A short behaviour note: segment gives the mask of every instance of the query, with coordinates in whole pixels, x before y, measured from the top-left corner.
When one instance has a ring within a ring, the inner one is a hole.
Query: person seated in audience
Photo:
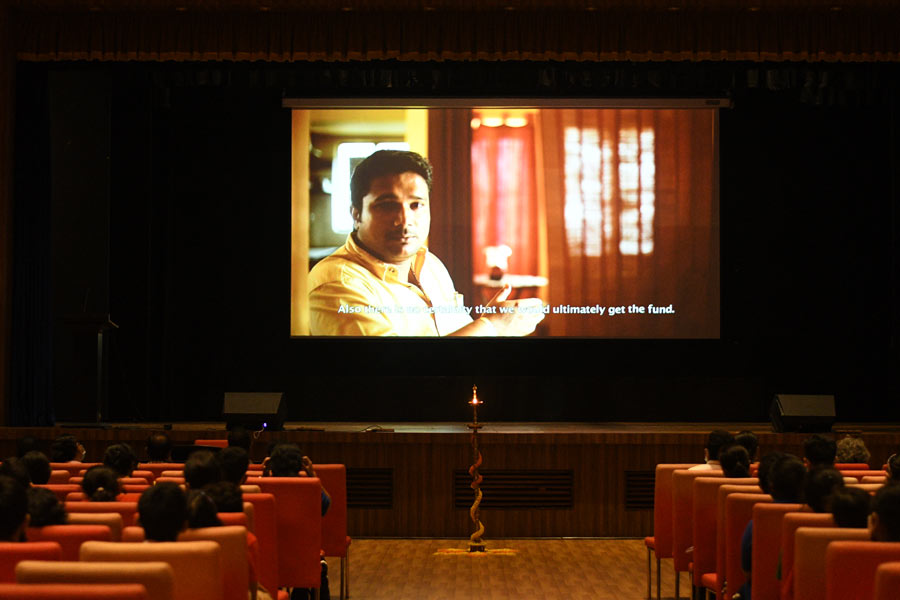
[[[835,490],[827,500],[826,504],[833,515],[835,526],[846,528],[864,528],[868,527],[869,516],[871,512],[871,495],[866,491],[857,487],[843,487]]]
[[[147,461],[150,463],[171,462],[171,453],[173,445],[171,440],[167,434],[161,432],[157,432],[150,435],[147,440],[146,447]]]
[[[243,512],[243,496],[241,487],[227,480],[224,480],[219,482],[208,485],[203,489],[214,503],[219,512]]]
[[[222,526],[222,522],[217,515],[218,509],[216,504],[204,490],[194,489],[187,493],[188,517],[188,527],[193,529],[200,528]]]
[[[200,490],[209,485],[222,480],[222,469],[219,461],[213,452],[206,450],[197,450],[191,454],[184,466],[184,475],[186,487],[192,490]]]
[[[51,445],[50,460],[54,462],[62,463],[67,462],[83,462],[86,456],[86,449],[74,435],[64,435],[57,438]]]
[[[769,484],[770,492],[775,503],[801,503],[803,498],[803,490],[806,474],[806,469],[803,463],[796,457],[792,455],[784,455],[773,464],[769,476]],[[741,542],[741,565],[747,580],[737,593],[733,596],[733,600],[751,600],[752,541],[753,522],[751,519],[744,532]]]
[[[179,485],[173,482],[160,482],[150,487],[142,493],[138,503],[138,511],[140,523],[144,530],[146,540],[156,542],[176,541],[178,534],[186,528],[188,515],[186,497],[184,492]]]
[[[734,436],[730,433],[724,430],[714,430],[708,436],[706,445],[704,452],[705,464],[693,466],[689,470],[695,470],[716,469],[720,468],[719,455],[721,449],[734,443]]]
[[[252,444],[252,437],[251,432],[241,425],[235,425],[229,430],[227,438],[228,447],[239,447],[244,449],[249,456]]]
[[[28,471],[22,460],[16,457],[7,457],[0,464],[0,474],[11,478],[17,481],[25,488],[30,487],[31,481]]]
[[[724,477],[733,478],[749,477],[750,469],[750,456],[746,448],[738,444],[734,444],[720,451],[719,457]]]
[[[237,485],[243,484],[246,478],[249,465],[249,456],[244,448],[237,446],[229,446],[221,451],[217,456],[220,466],[223,480],[231,482]]]
[[[42,527],[50,525],[61,525],[67,523],[67,515],[64,507],[55,494],[48,489],[36,487],[32,487],[27,490],[28,507],[27,511],[30,517],[30,527]]]
[[[804,496],[806,503],[814,512],[819,513],[828,512],[827,501],[832,493],[837,489],[844,487],[843,475],[835,469],[824,467],[815,468],[808,472],[804,488]]]
[[[890,483],[896,483],[900,482],[900,454],[893,454],[886,460],[887,482]]]
[[[51,466],[48,457],[43,453],[39,451],[30,451],[23,456],[20,460],[27,471],[32,484],[47,484],[51,476]]]
[[[757,475],[759,481],[759,485],[763,493],[771,495],[771,472],[772,468],[776,463],[788,454],[776,451],[767,454],[760,460]]]
[[[751,463],[758,460],[758,451],[759,443],[757,435],[751,431],[747,430],[743,430],[735,436],[735,443],[741,445],[747,450]]]
[[[24,457],[28,452],[35,451],[40,451],[40,443],[33,435],[26,435],[16,439],[16,456],[20,458]]]
[[[27,510],[28,506],[26,487],[16,480],[0,474],[0,541],[11,542],[21,542],[26,541],[25,532],[30,520]]]
[[[836,452],[836,443],[832,440],[817,434],[813,434],[804,443],[804,457],[803,462],[809,470],[816,467],[833,467],[835,462]]]
[[[872,512],[869,519],[869,526],[872,541],[891,542],[900,542],[900,485],[894,484],[888,484],[879,489],[872,500]]]
[[[836,449],[836,457],[835,462],[840,463],[851,463],[868,464],[871,455],[864,442],[861,438],[853,436],[846,436],[837,442]]]
[[[119,477],[130,477],[137,466],[138,462],[137,456],[129,444],[124,443],[120,443],[109,446],[104,454],[103,465],[111,469],[117,473]]]
[[[96,465],[87,470],[84,476],[81,484],[82,490],[89,501],[98,502],[108,502],[115,501],[120,492],[117,472],[108,467]]]

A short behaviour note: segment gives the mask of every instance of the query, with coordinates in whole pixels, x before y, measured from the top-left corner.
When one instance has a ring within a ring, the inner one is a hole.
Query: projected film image
[[[696,105],[626,108],[459,107],[443,108],[293,108],[292,336],[573,337],[679,339],[720,337],[717,109]]]

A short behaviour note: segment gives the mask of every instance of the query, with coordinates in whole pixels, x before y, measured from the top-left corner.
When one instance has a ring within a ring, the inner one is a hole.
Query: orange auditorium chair
[[[88,502],[82,501],[70,502],[66,501],[65,508],[67,513],[85,512],[88,513],[118,513],[122,516],[123,524],[126,526],[134,524],[137,513],[137,502]]]
[[[68,513],[67,518],[67,523],[75,525],[104,525],[108,527],[110,531],[110,541],[120,541],[124,524],[121,513],[75,513]]]
[[[887,562],[879,565],[876,571],[873,600],[895,600],[900,594],[900,562]]]
[[[676,575],[675,586],[675,596],[678,597],[680,593],[680,573],[690,571],[691,556],[689,550],[693,545],[692,535],[693,487],[693,481],[699,477],[707,477],[721,475],[721,470],[714,469],[712,470],[677,470],[673,472],[672,497],[672,533],[673,567]]]
[[[62,469],[58,470],[51,470],[51,474],[49,479],[47,483],[52,484],[67,484],[71,476],[69,471]]]
[[[189,529],[181,533],[178,537],[178,542],[185,542],[207,540],[219,544],[221,551],[222,577],[223,593],[222,600],[247,600],[249,588],[249,577],[247,535],[247,529],[243,526],[221,526],[195,529]]]
[[[34,542],[47,541],[59,543],[62,550],[62,561],[78,561],[80,548],[83,542],[91,540],[108,541],[112,539],[110,528],[105,525],[93,524],[66,524],[64,525],[51,525],[35,528],[28,528],[26,535],[28,540]]]
[[[227,439],[194,439],[194,446],[203,446],[219,448],[225,448],[229,445]]]
[[[62,550],[60,544],[56,542],[0,542],[0,583],[15,583],[15,569],[17,564],[24,560],[51,560],[58,561],[62,559]]]
[[[174,592],[174,576],[172,568],[168,563],[159,561],[134,563],[113,562],[65,561],[23,561],[16,567],[16,578],[19,583],[60,583],[73,584],[96,583],[135,583],[143,585],[147,591],[148,600],[173,600]]]
[[[853,477],[860,481],[865,477],[875,477],[879,476],[886,477],[887,475],[886,471],[880,470],[844,470],[840,473],[845,477]]]
[[[866,463],[835,463],[834,468],[840,471],[854,471],[869,470],[870,466]]]
[[[761,494],[762,492],[758,485],[740,485],[724,484],[717,489],[716,510],[716,541],[715,572],[702,574],[701,578],[702,586],[708,590],[714,591],[717,599],[721,600],[724,596],[722,591],[724,587],[728,543],[726,539],[727,528],[725,526],[725,516],[726,500],[729,495],[737,493],[746,493]]]
[[[145,586],[138,584],[10,584],[0,584],[0,598],[7,600],[149,600]]]
[[[278,556],[278,528],[276,518],[276,501],[274,495],[267,493],[243,494],[244,503],[250,503],[253,507],[253,520],[250,529],[256,535],[259,546],[259,553],[258,576],[260,584],[273,594],[278,588],[278,569],[279,565]]]
[[[725,498],[725,541],[726,545],[725,564],[725,579],[726,583],[725,600],[730,600],[734,594],[747,581],[742,569],[741,552],[741,541],[745,530],[752,517],[753,508],[756,504],[773,502],[771,496],[767,494],[741,493],[732,493]]]
[[[340,561],[340,600],[349,596],[349,552],[351,539],[347,534],[347,508],[346,467],[342,464],[315,464],[314,469],[323,486],[329,494],[331,499],[330,508],[322,518],[322,550],[326,557],[337,557]]]
[[[689,463],[682,463],[678,464],[657,464],[655,471],[654,504],[654,535],[645,537],[644,542],[647,549],[647,597],[651,598],[651,553],[655,554],[657,570],[657,598],[661,598],[661,584],[660,573],[661,559],[672,558],[672,475],[675,470],[687,469],[696,465]]]
[[[65,470],[69,472],[70,478],[77,476],[81,471],[97,465],[101,465],[102,463],[65,462],[61,463],[57,462],[50,462],[51,470]]]
[[[834,541],[851,540],[869,540],[870,536],[868,529],[817,527],[799,527],[795,533],[794,568],[794,600],[823,600],[826,596],[826,551],[829,544]]]
[[[60,502],[65,502],[69,493],[76,492],[81,492],[81,485],[73,484],[65,483],[67,484],[36,484],[33,486],[48,489],[54,493]]]
[[[781,600],[793,600],[794,563],[795,547],[795,532],[800,527],[835,527],[832,513],[796,512],[786,513],[782,522],[781,549],[781,569],[780,594]]]
[[[751,579],[752,597],[758,600],[778,600],[780,596],[780,587],[779,583],[781,539],[783,520],[786,514],[802,510],[805,505],[797,503],[759,503],[752,508],[753,530],[752,538]]]
[[[863,476],[860,483],[867,484],[883,484],[887,483],[887,476],[874,476],[868,475],[870,476]]]
[[[219,512],[217,515],[222,524],[228,526],[233,526],[237,525],[250,529],[247,527],[248,521],[246,514],[242,512],[239,513],[235,512]]]
[[[846,541],[834,541],[829,544],[826,551],[825,567],[826,577],[826,600],[872,600],[874,593],[876,571],[880,564],[900,560],[900,542]]]
[[[152,473],[154,480],[160,476],[163,471],[172,470],[182,471],[185,464],[179,463],[169,462],[171,463],[140,463],[137,468],[142,471],[148,471]]]

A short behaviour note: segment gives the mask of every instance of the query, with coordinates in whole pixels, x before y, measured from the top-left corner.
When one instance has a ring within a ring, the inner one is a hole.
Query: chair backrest
[[[823,600],[826,596],[825,560],[828,544],[837,540],[868,540],[870,536],[869,529],[808,527],[799,527],[795,533],[794,570],[794,600]]]
[[[879,565],[876,571],[873,600],[896,600],[900,587],[900,562],[887,562]]]
[[[253,507],[253,531],[257,538],[259,549],[259,558],[257,569],[259,582],[268,590],[278,590],[278,537],[276,515],[276,504],[275,497],[267,492],[257,494],[243,494],[244,503],[250,502]]]
[[[326,556],[345,557],[349,541],[347,534],[347,508],[346,467],[342,464],[315,464],[314,469],[323,486],[330,496],[331,503],[327,513],[322,518],[322,549]]]
[[[115,562],[59,561],[23,561],[16,567],[16,578],[19,583],[135,583],[142,584],[147,591],[148,600],[174,600],[174,571],[168,563],[162,561],[133,563]]]
[[[70,474],[69,470],[62,469],[57,470],[51,470],[51,474],[49,479],[47,483],[54,484],[65,484],[69,482]]]
[[[716,597],[722,599],[721,591],[724,586],[727,551],[725,519],[726,498],[730,495],[736,493],[750,493],[761,494],[762,492],[758,485],[742,485],[724,484],[717,489],[716,544]]]
[[[162,471],[158,477],[177,477],[184,478],[184,472],[183,468],[178,468],[180,469],[176,469],[166,470]]]
[[[754,478],[699,477],[693,480],[694,489],[693,494],[692,527],[693,549],[692,557],[693,567],[693,584],[701,587],[703,574],[716,572],[718,516],[718,489],[724,485],[755,485],[759,481]]]
[[[887,476],[886,472],[882,470],[844,470],[840,473],[845,477],[853,477],[860,481],[863,477],[872,476]]]
[[[43,541],[51,541],[59,543],[62,550],[62,561],[78,561],[80,548],[82,543],[89,540],[111,541],[111,529],[105,525],[93,524],[66,524],[64,525],[52,525],[36,528],[28,528],[26,535],[28,540],[36,542]]]
[[[780,586],[782,600],[788,600],[793,598],[793,579],[795,544],[795,532],[800,527],[835,527],[832,513],[796,512],[790,512],[785,515],[782,521],[781,547],[782,575]]]
[[[753,524],[751,585],[753,597],[762,600],[778,600],[780,595],[779,574],[779,563],[781,546],[782,524],[785,515],[792,512],[800,511],[804,505],[799,503],[760,503],[753,506],[752,513]]]
[[[179,484],[184,484],[185,480],[183,476],[182,477],[168,476],[161,476],[156,479],[156,483],[167,482],[171,482]]]
[[[51,560],[58,561],[62,559],[62,550],[60,544],[56,542],[0,542],[0,583],[15,583],[15,569],[17,564],[23,560]]]
[[[51,470],[64,470],[68,471],[71,477],[77,476],[82,471],[94,466],[102,464],[103,463],[96,463],[68,462],[61,463],[57,462],[50,462]]]
[[[223,584],[223,600],[247,600],[249,585],[247,529],[242,526],[221,526],[186,530],[179,535],[178,540],[183,541],[209,540],[218,543],[221,548],[221,553]]]
[[[222,524],[231,526],[238,525],[247,528],[247,518],[246,514],[242,512],[239,513],[235,512],[219,512],[217,515]]]
[[[744,493],[731,493],[725,499],[725,510],[724,517],[726,552],[725,557],[725,580],[727,581],[726,600],[730,600],[733,595],[747,581],[741,566],[741,554],[742,546],[741,541],[745,530],[752,517],[753,506],[759,503],[772,502],[772,497],[766,494]]]
[[[900,561],[900,542],[846,541],[834,541],[828,545],[825,558],[826,584],[826,600],[869,600],[873,597],[876,570],[880,564],[892,561]],[[900,594],[900,590],[895,590],[895,598]]]
[[[129,484],[121,484],[120,488],[123,493],[135,493],[139,494],[145,491],[151,487],[151,484]]]
[[[869,470],[870,466],[866,463],[835,463],[834,468],[840,471],[852,471]]]
[[[229,445],[227,439],[194,439],[194,446],[204,446],[220,448],[225,448]]]
[[[66,501],[65,506],[67,513],[81,512],[96,513],[106,513],[115,512],[121,514],[125,526],[131,525],[136,522],[137,510],[137,502],[70,502]]]
[[[124,524],[121,513],[76,513],[67,514],[67,523],[75,525],[104,525],[108,527],[110,531],[110,541],[121,541],[122,532]]]
[[[140,526],[128,526],[123,529],[122,536],[122,542],[132,543],[137,542],[144,542],[145,538],[144,529]]]
[[[181,463],[170,462],[168,463],[140,463],[137,468],[142,471],[148,471],[153,474],[154,480],[161,475],[163,471],[170,470],[183,470],[185,464]]]
[[[688,571],[690,562],[688,549],[693,546],[692,533],[693,481],[698,477],[707,477],[721,475],[721,470],[675,470],[673,474],[672,513],[672,535],[673,563],[676,572]]]
[[[35,484],[34,487],[38,487],[48,489],[54,493],[60,502],[65,502],[69,493],[77,492],[81,492],[81,488],[80,485],[67,483],[61,484],[54,484]]]
[[[268,477],[254,479],[248,483],[258,484],[265,493],[271,493],[276,499],[275,506],[278,546],[278,587],[318,588],[320,584],[320,563],[322,523],[321,506],[321,484],[319,478],[297,477]]]
[[[695,465],[691,464],[679,463],[681,464],[657,464],[655,472],[654,505],[654,511],[653,515],[654,527],[653,531],[655,556],[659,559],[672,558],[672,484],[674,471],[687,469]]]
[[[869,492],[871,494],[873,494],[883,487],[885,485],[882,483],[848,483],[846,487],[857,487]]]
[[[243,484],[240,486],[242,493],[261,493],[261,490],[258,485]]]
[[[147,600],[148,596],[145,587],[139,584],[21,584],[6,583],[0,585],[0,598],[7,600]]]
[[[878,476],[868,475],[861,478],[861,483],[866,484],[883,484],[887,483],[887,476]]]
[[[142,478],[146,480],[150,484],[152,484],[156,476],[154,472],[150,470],[140,469],[136,469],[132,472],[131,477],[138,478]]]
[[[133,562],[150,561],[160,561],[168,563],[173,570],[174,584],[174,600],[221,600],[223,596],[222,580],[221,551],[218,542],[204,541],[141,543],[112,542],[87,542],[82,545],[81,554],[81,561]]]

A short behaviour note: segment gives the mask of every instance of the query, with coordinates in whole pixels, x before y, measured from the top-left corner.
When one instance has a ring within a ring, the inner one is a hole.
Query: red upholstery
[[[672,557],[672,473],[676,470],[689,468],[695,464],[681,463],[678,464],[657,464],[655,472],[654,503],[654,536],[644,537],[644,543],[648,550],[647,579],[648,599],[651,594],[651,576],[650,551],[654,551],[657,561],[657,596],[660,597],[660,559]]]
[[[320,584],[320,565],[322,544],[321,485],[319,478],[297,477],[268,477],[249,479],[248,483],[259,485],[264,492],[273,494],[276,500],[275,504],[278,542],[278,582],[280,587],[318,588]]]
[[[844,477],[853,477],[860,481],[864,477],[885,476],[888,474],[882,470],[842,470],[841,473]]]
[[[772,502],[771,496],[764,494],[740,493],[731,493],[725,499],[725,542],[726,546],[725,563],[725,578],[727,585],[725,600],[731,600],[732,595],[745,583],[746,578],[741,567],[741,541],[745,530],[752,517],[753,506],[759,503]]]
[[[50,462],[51,470],[65,470],[69,472],[70,477],[77,476],[82,471],[96,465],[100,465],[101,463],[68,462],[61,463],[54,462]]]
[[[900,561],[900,542],[844,541],[834,541],[829,544],[826,551],[826,600],[871,600],[874,594],[874,586],[876,570],[880,564],[892,561]]]
[[[246,528],[248,520],[246,514],[242,512],[241,513],[227,512],[219,512],[217,514],[223,525],[232,526],[242,526]]]
[[[780,585],[780,594],[781,600],[793,600],[793,592],[795,541],[796,530],[800,527],[834,527],[834,521],[831,513],[796,512],[792,512],[785,515],[782,524],[781,546],[782,574]]]
[[[76,513],[68,513],[67,520],[69,524],[94,525],[103,525],[108,527],[110,531],[111,541],[120,541],[123,528],[123,524],[122,515],[118,513]]]
[[[845,471],[849,470],[854,471],[865,470],[869,470],[870,466],[866,463],[835,463],[834,468],[840,471]]]
[[[673,564],[676,573],[688,571],[691,558],[687,550],[693,546],[692,533],[693,489],[693,481],[698,477],[707,477],[721,475],[721,470],[676,470],[673,474],[673,485],[672,516],[673,520],[672,533]]]
[[[126,526],[134,524],[137,511],[137,502],[67,502],[65,504],[65,508],[68,513],[78,512],[101,513],[107,513],[114,512],[122,515],[123,523]]]
[[[703,574],[701,578],[702,587],[715,591],[717,599],[722,600],[722,590],[724,586],[727,557],[727,549],[725,519],[726,498],[731,494],[738,493],[751,493],[762,494],[761,490],[758,485],[734,485],[729,483],[720,486],[717,490],[716,509],[716,545],[715,572]]]
[[[340,558],[340,599],[348,595],[348,576],[349,550],[351,539],[347,534],[347,508],[346,467],[342,464],[315,464],[314,468],[317,476],[330,496],[331,502],[329,510],[322,518],[322,550],[326,556]]]
[[[137,468],[142,471],[148,471],[153,474],[154,480],[160,476],[164,470],[183,470],[184,464],[182,463],[140,463]]]
[[[204,446],[220,448],[226,448],[228,445],[227,439],[194,439],[194,445],[199,446]]]
[[[62,550],[60,544],[56,542],[25,542],[21,543],[9,542],[0,542],[0,583],[15,583],[15,567],[22,560],[53,560],[58,561],[62,559]]]
[[[264,493],[257,494],[243,494],[243,500],[252,504],[254,511],[254,527],[253,531],[257,538],[259,546],[259,562],[257,566],[258,570],[259,583],[272,593],[278,588],[278,538],[276,518],[276,500],[272,494]]]
[[[190,541],[207,540],[217,542],[221,549],[223,585],[223,600],[247,600],[249,587],[249,577],[247,539],[247,529],[242,526],[224,526],[195,529],[190,529],[179,535],[178,541]]]
[[[184,484],[185,480],[183,476],[181,477],[165,476],[161,476],[156,479],[156,483],[167,482],[171,482],[179,484]]]
[[[172,567],[167,563],[159,561],[155,562],[125,563],[115,562],[64,561],[21,561],[15,570],[18,583],[44,584],[49,583],[75,583],[80,584],[91,583],[120,584],[124,583],[141,584],[146,588],[148,600],[173,600],[174,592],[174,575]]]
[[[873,494],[883,487],[884,483],[848,483],[846,487],[857,487],[869,492],[871,494]]]
[[[149,482],[146,478],[140,477],[120,477],[118,480],[120,485],[124,485],[128,484],[135,485],[142,485],[149,486]],[[79,485],[83,482],[84,476],[75,476],[70,478],[69,483],[77,484]]]
[[[781,545],[782,525],[783,519],[787,513],[799,511],[803,508],[804,504],[778,503],[761,503],[753,506],[752,513],[753,522],[751,587],[753,598],[764,600],[778,600],[780,593],[780,587],[778,575]]]
[[[34,542],[49,541],[59,543],[62,550],[62,560],[69,561],[79,561],[79,552],[82,543],[89,540],[111,541],[112,537],[110,529],[107,525],[91,524],[67,524],[65,525],[53,525],[37,528],[28,528],[26,535],[28,540]]]
[[[7,600],[147,600],[148,598],[145,587],[140,584],[0,584],[0,598]]]
[[[121,542],[131,543],[140,542],[145,542],[145,535],[142,527],[132,525],[134,526],[128,526],[123,529]]]
[[[861,483],[866,484],[883,484],[887,483],[887,476],[874,476],[870,475],[868,476],[863,476],[861,479]]]
[[[826,596],[826,577],[825,573],[826,555],[826,550],[829,544],[836,540],[868,540],[870,536],[868,529],[800,527],[795,531],[794,580],[794,600],[823,600]]]
[[[895,600],[900,594],[900,562],[887,562],[879,565],[876,571],[875,582],[875,586],[873,600]]]
[[[69,470],[61,469],[59,470],[51,470],[51,474],[49,479],[47,483],[52,484],[65,484],[69,482],[70,474]]]
[[[65,483],[66,484],[36,484],[33,486],[48,489],[54,493],[60,502],[65,502],[69,493],[74,492],[81,492],[81,485]]]

